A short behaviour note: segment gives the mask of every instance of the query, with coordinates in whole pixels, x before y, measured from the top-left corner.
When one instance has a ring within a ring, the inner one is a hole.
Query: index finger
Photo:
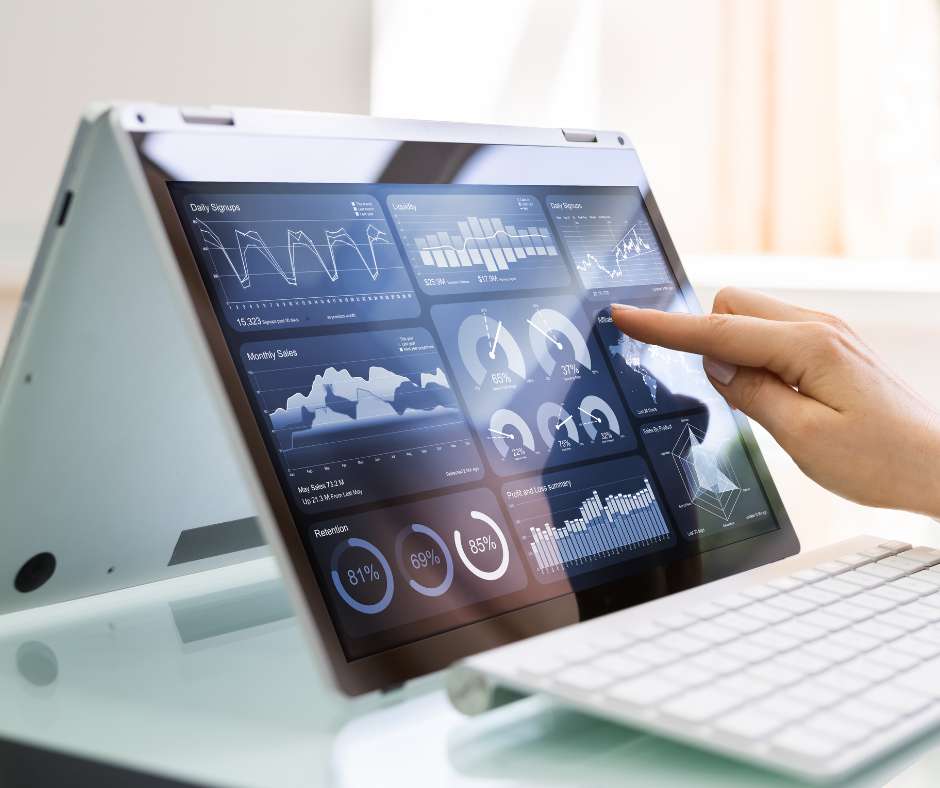
[[[802,344],[801,327],[807,324],[782,322],[747,316],[717,313],[707,314],[670,313],[659,310],[628,307],[623,305],[612,305],[611,314],[614,322],[622,332],[642,342],[698,354],[741,366],[767,368],[792,386],[798,383],[804,371],[800,366],[798,350]]]

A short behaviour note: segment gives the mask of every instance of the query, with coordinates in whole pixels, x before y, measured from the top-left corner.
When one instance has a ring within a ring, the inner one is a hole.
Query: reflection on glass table
[[[186,781],[222,786],[539,785],[641,785],[788,786],[790,780],[560,708],[540,698],[525,699],[474,718],[464,718],[450,707],[436,677],[417,682],[413,688],[351,702],[336,697],[324,686],[294,618],[272,562],[263,560],[0,619],[0,736]],[[940,733],[898,755],[850,784],[856,786],[929,784],[940,764],[940,754],[929,751],[940,739]]]

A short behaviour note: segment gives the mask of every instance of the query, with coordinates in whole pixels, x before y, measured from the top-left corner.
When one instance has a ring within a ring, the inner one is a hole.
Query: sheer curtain
[[[940,258],[940,0],[669,0],[655,3],[625,0],[441,3],[386,0],[374,4],[372,87],[372,111],[377,114],[511,123],[620,128],[636,142],[681,249],[685,251]]]

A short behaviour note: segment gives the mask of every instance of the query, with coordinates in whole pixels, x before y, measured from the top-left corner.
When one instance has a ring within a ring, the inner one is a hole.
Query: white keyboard
[[[841,778],[940,724],[940,550],[861,536],[848,542],[504,647],[465,660],[452,672],[451,697],[465,710],[475,705],[468,695],[498,686],[527,693],[543,693],[588,712],[815,781]]]

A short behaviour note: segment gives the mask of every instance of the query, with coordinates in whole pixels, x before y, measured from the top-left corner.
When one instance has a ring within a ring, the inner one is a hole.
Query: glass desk
[[[318,675],[284,595],[273,561],[264,560],[0,618],[0,737],[187,782],[218,786],[452,786],[630,786],[788,786],[793,781],[556,707],[542,698],[529,698],[469,719],[451,709],[436,677],[399,692],[352,702],[333,697]],[[940,770],[939,732],[856,779],[851,785],[925,786],[935,784]]]

